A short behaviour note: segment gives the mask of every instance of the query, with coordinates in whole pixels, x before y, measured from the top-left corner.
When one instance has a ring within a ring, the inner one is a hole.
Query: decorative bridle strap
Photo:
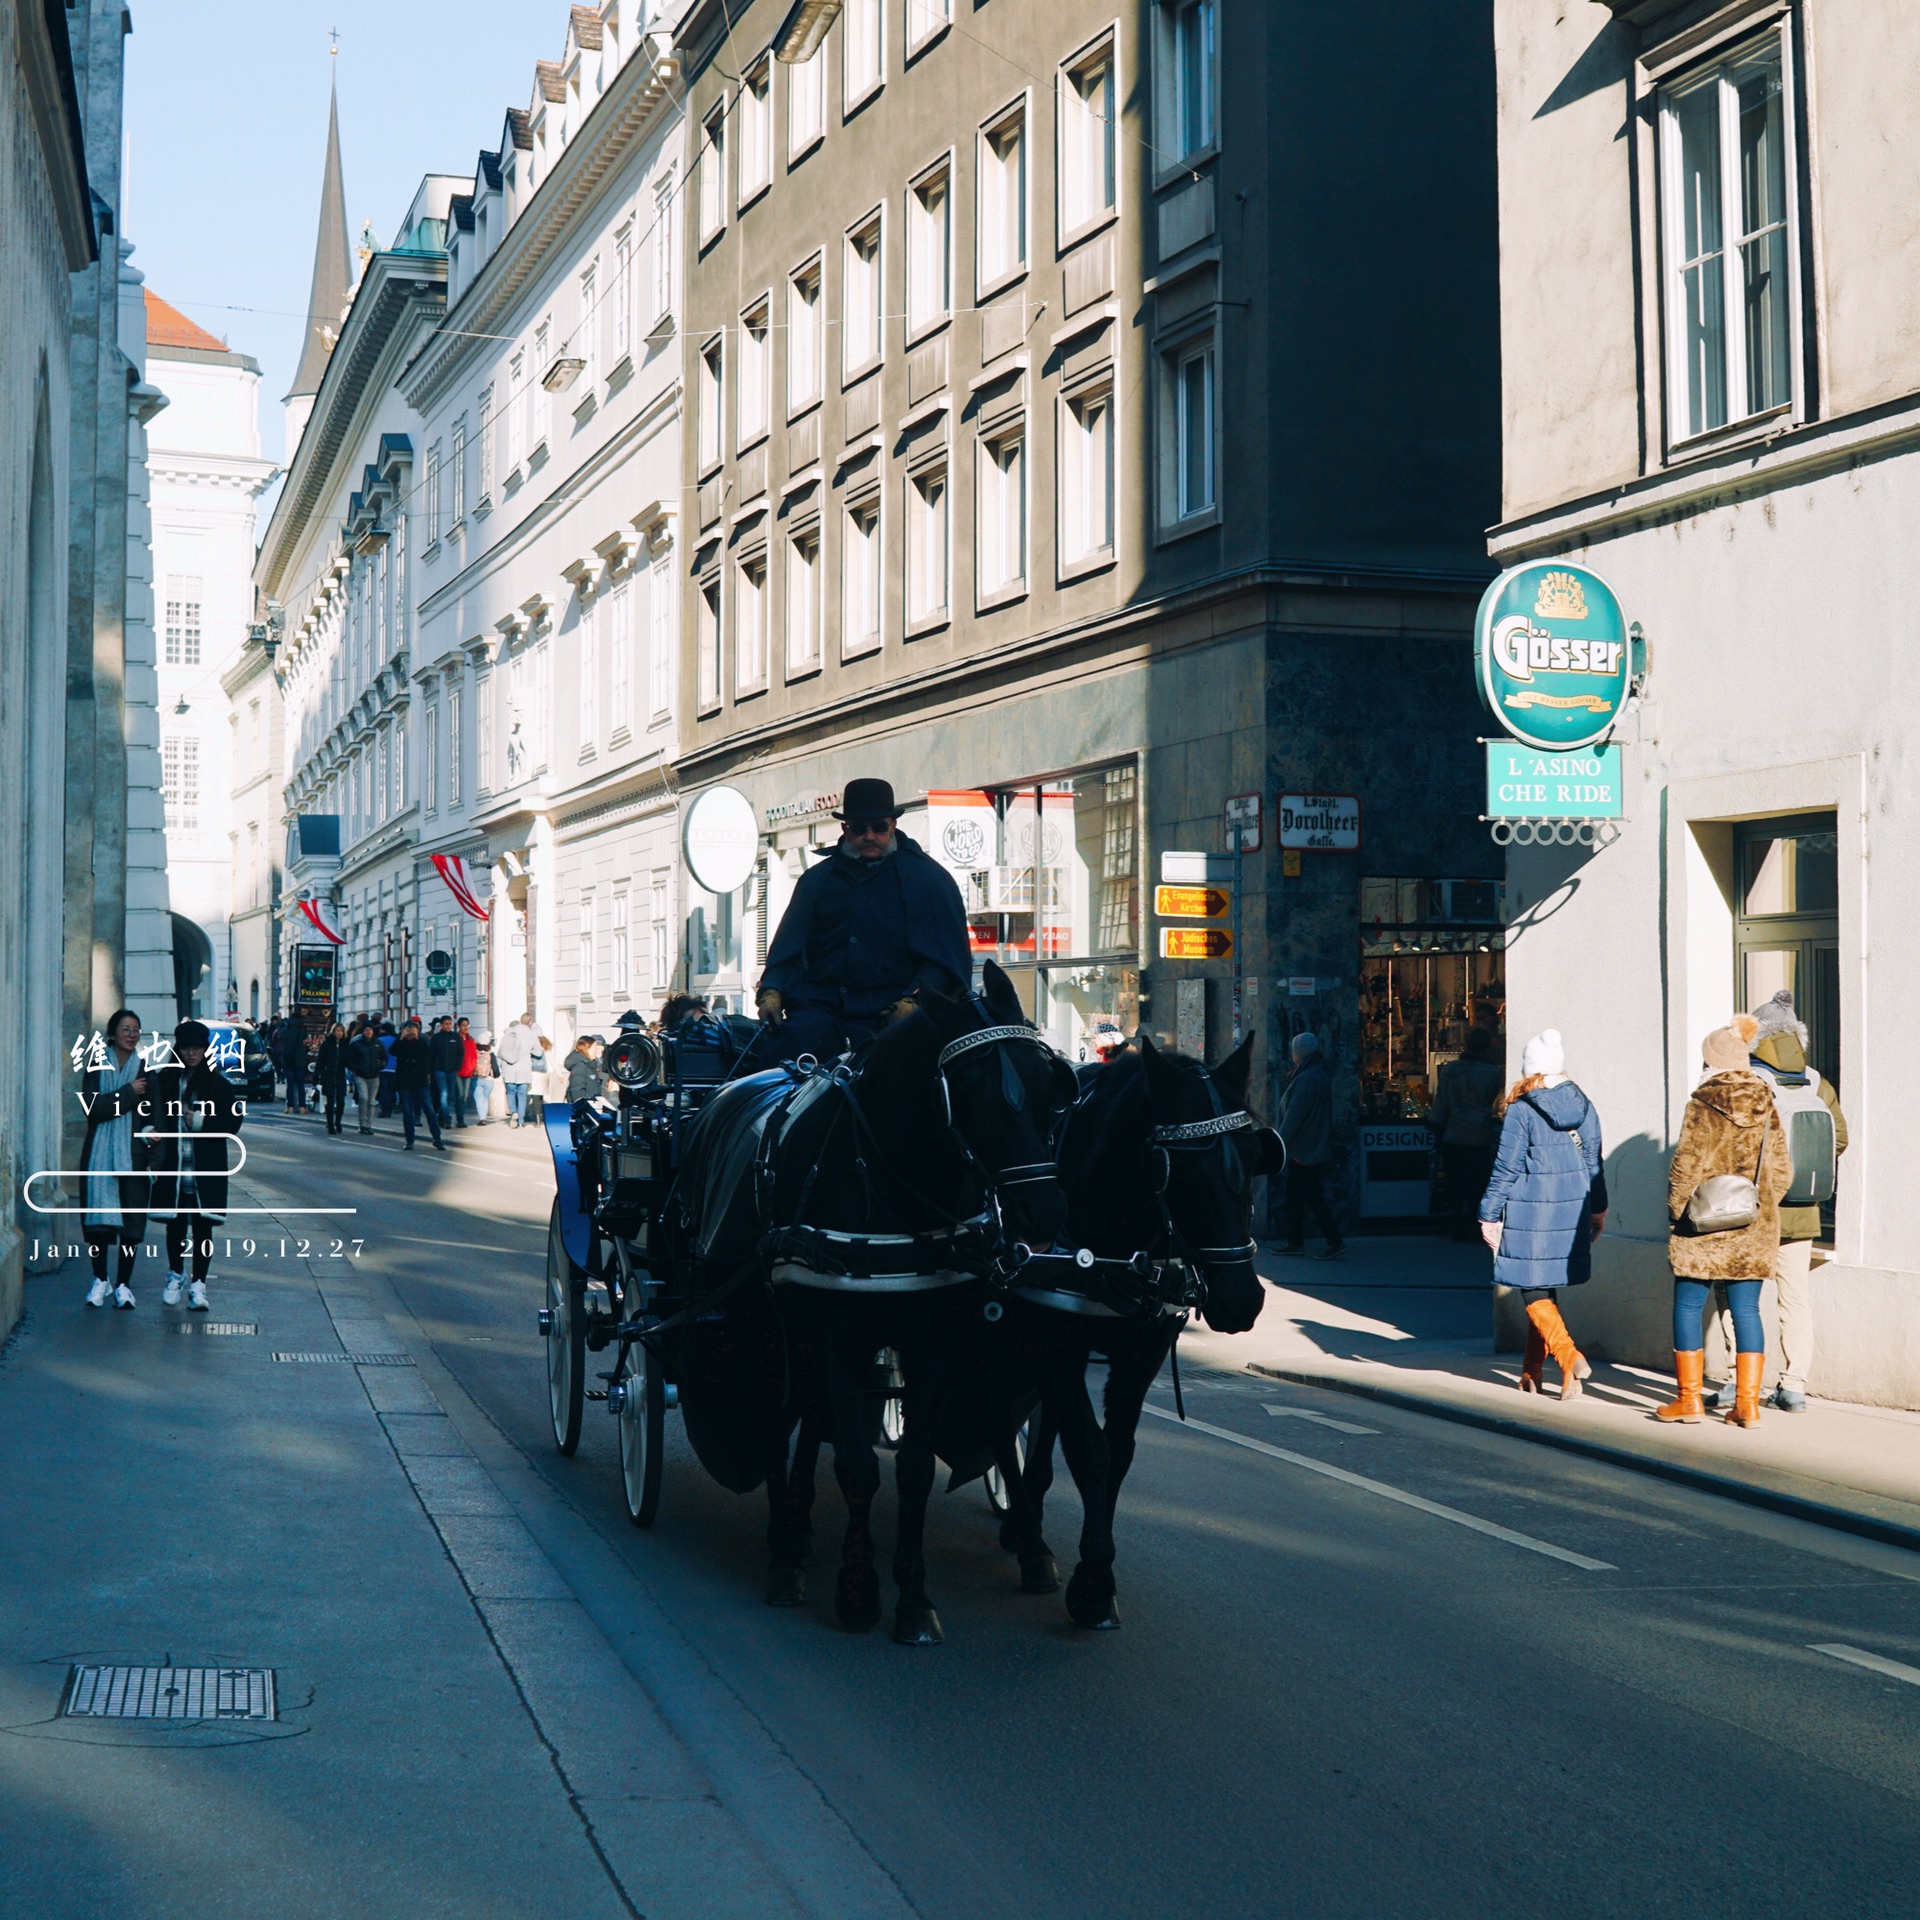
[[[1149,1131],[1149,1144],[1162,1147],[1193,1146],[1233,1132],[1253,1128],[1255,1123],[1250,1113],[1242,1110],[1199,1121],[1156,1127]]]
[[[1051,1045],[1038,1030],[1024,1024],[990,1026],[961,1036],[943,1046],[937,1057],[936,1066],[942,1069],[954,1058],[980,1047],[1012,1040],[1028,1041],[1051,1049]]]

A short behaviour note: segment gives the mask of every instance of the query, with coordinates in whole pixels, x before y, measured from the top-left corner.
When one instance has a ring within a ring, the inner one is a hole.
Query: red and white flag
[[[330,903],[308,897],[301,897],[297,903],[300,911],[316,931],[332,944],[337,946],[346,944],[345,936],[338,930],[332,919],[332,909]]]
[[[431,859],[462,911],[481,922],[490,920],[490,909],[480,902],[474,892],[465,858],[456,855],[434,854]]]

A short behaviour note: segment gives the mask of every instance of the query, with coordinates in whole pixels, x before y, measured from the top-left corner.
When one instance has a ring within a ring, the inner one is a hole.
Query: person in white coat
[[[506,1093],[509,1126],[517,1128],[524,1123],[529,1093],[535,1071],[535,1055],[545,1055],[550,1046],[535,1029],[533,1012],[529,1010],[507,1026],[495,1048],[495,1061]]]

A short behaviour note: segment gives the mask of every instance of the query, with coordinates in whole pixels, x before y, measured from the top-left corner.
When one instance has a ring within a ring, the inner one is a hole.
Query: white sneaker
[[[110,1295],[109,1283],[103,1278],[97,1278],[92,1283],[87,1296],[87,1305],[92,1308],[104,1307]]]
[[[114,1304],[118,1309],[131,1309],[135,1307],[136,1302],[134,1293],[126,1283],[122,1282],[117,1285],[114,1291]]]
[[[177,1272],[169,1273],[163,1293],[163,1303],[168,1306],[179,1306],[182,1290],[185,1283],[183,1275]]]
[[[189,1306],[191,1310],[206,1312],[210,1306],[205,1282],[197,1279],[190,1283],[189,1292]]]

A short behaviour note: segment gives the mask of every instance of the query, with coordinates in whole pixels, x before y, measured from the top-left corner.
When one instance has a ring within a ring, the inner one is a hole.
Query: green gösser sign
[[[1486,588],[1475,621],[1475,671],[1483,702],[1506,733],[1522,743],[1551,753],[1581,748],[1602,740],[1612,727],[1628,694],[1632,673],[1630,637],[1616,596],[1601,576],[1576,563],[1551,560],[1507,569]]]

